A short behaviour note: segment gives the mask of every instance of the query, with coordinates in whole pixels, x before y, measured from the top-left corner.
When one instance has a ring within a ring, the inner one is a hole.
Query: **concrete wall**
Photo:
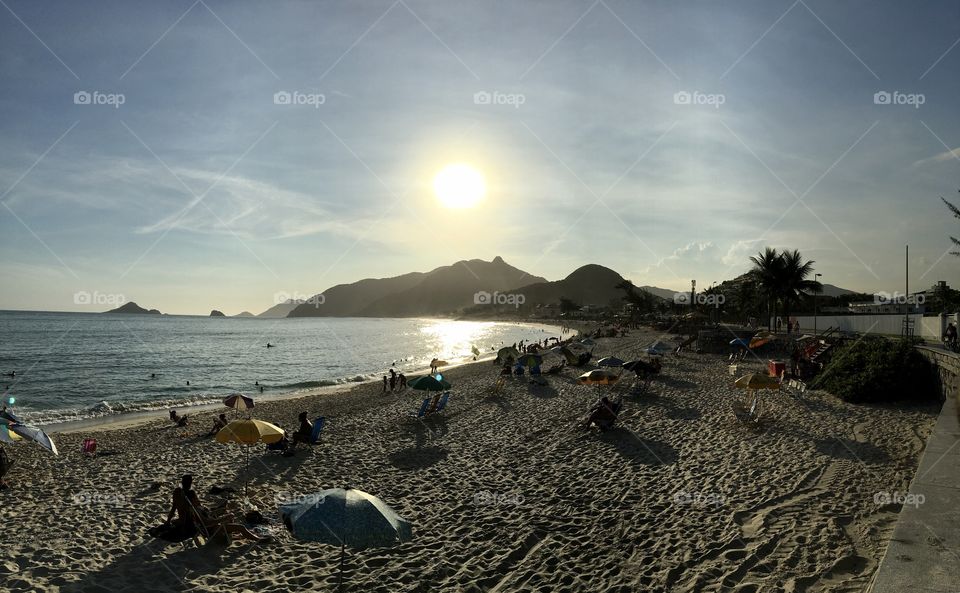
[[[841,330],[882,335],[893,335],[898,336],[902,334],[903,315],[891,315],[876,314],[872,315],[817,315],[816,320],[817,331],[822,332],[832,326],[837,327]],[[939,343],[943,332],[948,322],[958,323],[958,314],[936,317],[925,317],[919,314],[911,314],[914,335],[934,343]],[[813,333],[814,329],[814,316],[796,316],[792,318],[798,320],[802,332]]]
[[[941,348],[922,346],[917,346],[917,350],[927,358],[936,368],[939,375],[942,392],[942,399],[951,398],[957,398],[960,394],[960,355],[948,351]]]

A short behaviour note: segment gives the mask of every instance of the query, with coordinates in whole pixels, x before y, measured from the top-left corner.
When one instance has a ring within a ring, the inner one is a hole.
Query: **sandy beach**
[[[574,592],[698,591],[864,591],[885,549],[900,507],[884,499],[884,493],[906,492],[937,411],[935,407],[854,406],[825,393],[809,391],[799,399],[782,392],[770,393],[772,422],[763,433],[751,432],[735,420],[729,404],[744,394],[733,387],[724,356],[686,353],[665,358],[663,372],[643,395],[629,397],[614,430],[577,430],[574,424],[597,398],[597,388],[577,385],[575,368],[539,387],[520,377],[494,393],[497,369],[487,361],[445,371],[454,388],[445,414],[422,422],[408,418],[422,399],[421,392],[382,394],[380,384],[364,384],[346,392],[259,403],[253,416],[292,429],[300,410],[329,419],[321,443],[290,457],[252,450],[249,497],[271,523],[269,541],[197,547],[154,539],[146,532],[165,518],[172,490],[183,473],[192,473],[202,501],[215,503],[210,486],[241,488],[245,477],[241,448],[196,435],[208,431],[215,412],[194,413],[186,430],[159,419],[134,426],[58,434],[59,458],[29,443],[6,447],[16,463],[7,478],[11,488],[0,493],[0,518],[5,526],[0,568],[3,590],[81,592],[334,590],[340,549],[294,540],[277,520],[277,502],[347,485],[378,496],[414,525],[414,541],[396,547],[349,552],[344,575],[348,591]],[[635,329],[628,337],[598,339],[595,354],[633,358],[658,335]],[[100,455],[84,459],[79,448],[83,437],[96,437]],[[739,370],[761,370],[762,362],[747,360]]]

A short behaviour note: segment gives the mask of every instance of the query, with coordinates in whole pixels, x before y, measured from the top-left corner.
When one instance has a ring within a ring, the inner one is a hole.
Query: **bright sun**
[[[477,170],[465,163],[449,164],[436,174],[433,184],[437,199],[445,206],[449,208],[470,208],[477,204],[484,196],[486,192],[486,185],[483,175]]]

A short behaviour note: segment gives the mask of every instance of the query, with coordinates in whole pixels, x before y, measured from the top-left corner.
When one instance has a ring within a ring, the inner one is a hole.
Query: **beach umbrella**
[[[749,409],[744,415],[754,420],[759,418],[759,409],[760,405],[759,390],[764,389],[770,389],[777,390],[781,387],[778,379],[759,373],[751,373],[738,378],[734,383],[735,386],[742,389],[754,390],[754,396]]]
[[[498,350],[496,361],[495,359],[495,364],[505,364],[508,358],[517,359],[520,355],[519,351],[513,347],[505,347]]]
[[[55,455],[59,454],[56,446],[52,439],[42,430],[38,428],[23,424],[8,424],[9,431],[21,437],[32,440],[44,448],[50,451]]]
[[[247,419],[239,419],[232,421],[216,433],[215,439],[219,444],[236,443],[244,446],[247,480],[244,485],[245,496],[249,480],[249,447],[258,443],[272,444],[284,439],[284,430],[277,426],[261,420]]]
[[[751,373],[738,378],[734,383],[736,387],[744,389],[771,389],[776,390],[780,388],[780,383],[778,379],[762,373]]]
[[[442,378],[438,379],[430,375],[424,375],[408,382],[408,386],[414,389],[429,391],[445,391],[450,389],[452,384]]]
[[[519,357],[516,362],[520,365],[530,367],[540,366],[542,363],[542,356],[537,354],[524,354]]]
[[[254,406],[254,402],[252,398],[244,395],[238,392],[228,395],[223,401],[225,406],[236,410],[247,409],[252,409]]]
[[[772,341],[772,336],[768,337],[753,337],[750,341],[748,347],[752,349],[758,348]]]
[[[301,502],[280,505],[280,514],[285,526],[297,539],[341,546],[341,551],[338,589],[342,582],[346,546],[356,550],[377,547],[388,547],[412,540],[412,525],[401,517],[382,500],[362,490],[333,488],[308,496]]]
[[[619,375],[608,370],[604,369],[594,369],[594,370],[584,373],[578,377],[578,383],[585,385],[610,385],[616,383],[619,379]]]
[[[614,356],[609,356],[599,359],[596,364],[600,367],[622,367],[626,362]]]
[[[22,420],[4,406],[4,407],[0,412],[0,424],[22,423]]]
[[[0,442],[10,443],[14,443],[23,439],[20,436],[11,430],[7,424],[0,424]]]

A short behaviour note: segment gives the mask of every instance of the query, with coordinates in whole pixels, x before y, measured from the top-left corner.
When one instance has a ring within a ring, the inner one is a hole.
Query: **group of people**
[[[383,393],[404,390],[407,386],[407,377],[402,373],[397,373],[394,368],[389,368],[389,379],[387,375],[383,375]]]

